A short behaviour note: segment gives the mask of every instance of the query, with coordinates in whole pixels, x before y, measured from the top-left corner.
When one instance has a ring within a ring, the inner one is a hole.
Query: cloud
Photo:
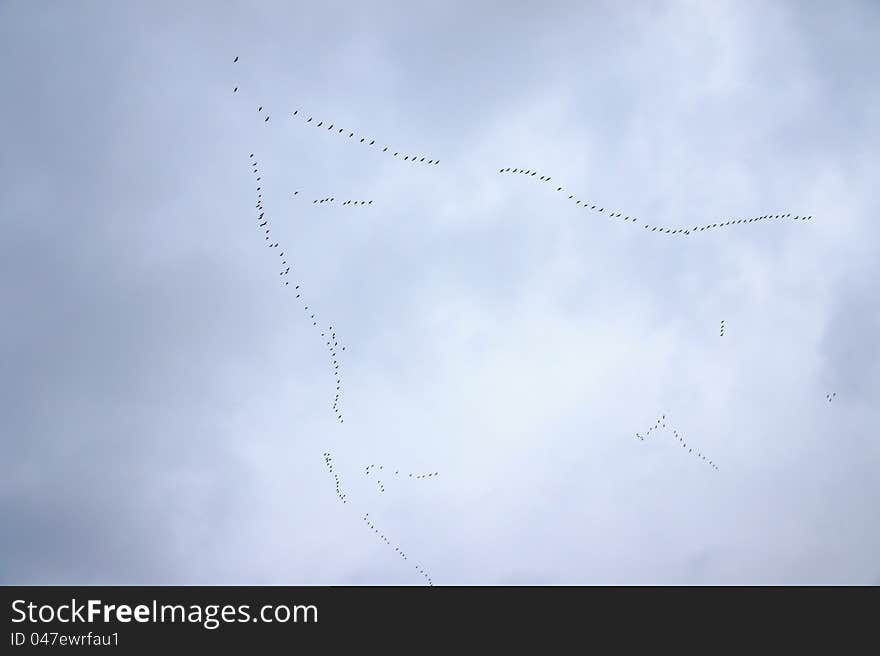
[[[365,511],[439,583],[863,583],[877,578],[877,477],[878,317],[872,283],[878,278],[876,89],[865,81],[876,59],[878,14],[869,3],[817,8],[688,2],[660,7],[506,8],[449,4],[418,14],[387,2],[360,7],[270,5],[227,9],[206,22],[198,7],[5,7],[0,10],[0,54],[24,63],[1,73],[11,99],[0,111],[10,133],[0,159],[2,301],[8,317],[0,329],[3,476],[0,509],[11,529],[0,550],[4,583],[422,583],[419,573],[362,525]],[[259,162],[266,215],[320,324],[333,325],[346,349],[342,360],[344,426],[333,421],[334,380],[321,337],[279,281],[276,260],[256,228],[250,152]],[[497,172],[506,165],[540,170],[571,192],[652,223],[681,227],[778,212],[815,215],[813,221],[738,226],[681,238],[661,237],[577,207],[553,187]],[[297,108],[406,152],[438,157],[439,167],[417,167],[289,117]],[[634,438],[663,414],[721,468],[717,473],[686,454],[666,433],[644,443]],[[388,480],[384,492],[362,471],[371,463],[440,473],[435,481]],[[370,208],[312,207],[308,198],[374,198]],[[329,450],[351,504],[340,504],[321,455]],[[56,46],[32,50],[37,34]]]

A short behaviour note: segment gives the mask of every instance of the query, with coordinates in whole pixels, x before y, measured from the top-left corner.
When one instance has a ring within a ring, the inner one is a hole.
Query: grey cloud
[[[622,8],[615,5],[452,3],[420,8],[395,4],[114,4],[81,2],[49,7],[14,2],[0,6],[0,80],[11,101],[0,106],[0,213],[2,454],[0,509],[9,530],[0,546],[1,579],[7,583],[423,583],[417,572],[361,525],[366,511],[440,583],[865,583],[876,579],[880,540],[876,511],[878,360],[876,178],[878,93],[872,80],[880,21],[872,3],[748,5],[717,3]],[[322,326],[334,325],[345,345],[342,427],[329,411],[335,386],[320,336],[279,283],[275,260],[255,226],[251,151],[260,163],[265,211]],[[782,211],[815,215],[815,221],[741,226],[674,240],[582,210],[546,185],[497,174],[504,165],[539,169],[571,192],[657,224],[687,226]],[[296,108],[406,152],[435,155],[442,165],[422,169],[289,118]],[[722,468],[711,473],[663,434],[644,444],[633,437],[662,414]],[[383,494],[362,472],[373,461],[441,472],[437,480],[389,482]],[[308,198],[375,198],[371,208],[310,207]],[[351,504],[339,504],[321,455],[330,450]]]

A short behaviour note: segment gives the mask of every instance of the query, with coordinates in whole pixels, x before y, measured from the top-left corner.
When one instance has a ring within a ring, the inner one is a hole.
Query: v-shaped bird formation
[[[834,393],[826,394],[826,400],[829,404],[830,403],[836,398],[836,392],[832,392]]]
[[[385,544],[394,551],[396,555],[404,561],[413,565],[415,569],[425,580],[428,586],[432,586],[433,582],[431,578],[425,570],[419,564],[411,562],[406,552],[398,545],[393,544],[389,538],[377,528],[370,518],[369,513],[365,513],[362,519],[368,528]],[[323,456],[326,468],[334,479],[335,483],[335,491],[338,498],[343,504],[347,504],[347,495],[342,492],[340,478],[334,469],[332,456],[330,452],[324,452]],[[374,466],[368,466],[368,471]],[[430,475],[435,476],[436,472]]]
[[[790,213],[782,214],[770,214],[752,218],[730,219],[700,226],[672,228],[643,222],[639,223],[639,218],[626,215],[621,211],[608,208],[599,202],[580,198],[570,193],[567,198],[575,205],[587,211],[603,214],[609,218],[621,220],[622,222],[634,225],[638,224],[650,232],[658,232],[665,235],[686,236],[699,232],[738,225],[742,225],[765,221],[783,220],[787,219],[804,221],[811,220],[813,216],[796,216],[792,217]],[[553,178],[543,175],[537,178],[537,172],[532,170],[508,167],[499,169],[499,173],[519,174],[542,183],[548,183]],[[567,191],[561,186],[556,186],[556,192],[564,195]]]
[[[371,471],[375,472],[375,476],[380,492],[385,492],[385,487],[380,477],[391,476],[396,477],[401,476],[400,469],[391,469],[385,470],[383,465],[379,465],[371,464],[366,467],[364,472],[366,476],[371,475]],[[439,472],[434,472],[419,474],[404,472],[403,476],[409,479],[417,480],[433,478],[439,475]]]
[[[700,459],[717,471],[718,467],[715,463],[697,450],[695,450],[693,446],[689,447],[683,436],[678,433],[678,431],[670,427],[674,437],[683,449],[687,449],[688,453]],[[667,423],[666,416],[664,413],[650,429],[649,427],[644,436],[636,432],[636,437],[643,441],[647,439],[653,432],[662,429],[667,429]]]

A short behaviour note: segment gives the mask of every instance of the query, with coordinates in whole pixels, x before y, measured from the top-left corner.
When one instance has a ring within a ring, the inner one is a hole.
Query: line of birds
[[[330,325],[328,329],[329,336],[318,328],[318,323],[314,314],[310,314],[314,327],[319,329],[321,337],[325,339],[325,343],[329,350],[331,367],[336,381],[336,392],[331,407],[339,423],[345,423],[340,410],[340,397],[342,393],[342,383],[340,371],[340,356],[336,349],[340,346],[336,334]],[[263,219],[262,194],[258,192],[258,200],[257,207],[261,213],[259,218]],[[268,219],[259,225],[266,229],[267,241],[269,232]],[[283,277],[290,274],[290,266],[278,273]],[[295,285],[296,298],[301,299],[300,285]],[[309,307],[305,305],[305,301],[301,301],[306,312],[310,311]],[[270,244],[270,247],[278,247],[278,243]],[[254,172],[259,173],[254,161]],[[263,106],[258,106],[258,112],[262,112]],[[288,286],[290,281],[284,280],[284,285]],[[237,55],[232,63],[239,61]],[[268,114],[264,122],[270,121]],[[286,261],[282,261],[282,266],[286,265]],[[298,195],[299,191],[295,191],[294,196]],[[258,175],[257,182],[262,181]],[[340,350],[346,350],[343,345]],[[262,191],[259,186],[257,192]],[[238,86],[233,91],[237,92]],[[283,257],[283,252],[279,255]]]
[[[267,114],[265,120],[264,118],[264,122],[269,122],[270,118],[271,117]],[[233,93],[237,93],[238,91],[238,86],[234,86]],[[239,58],[240,57],[236,56],[233,61],[233,63],[237,63]],[[261,105],[258,109],[259,112],[262,112],[262,107]]]
[[[394,549],[394,550],[403,560],[408,561],[407,555],[397,546],[393,545],[389,539],[380,531],[376,527],[369,519],[369,513],[365,513],[363,520],[370,529],[386,544]],[[426,580],[429,586],[434,586],[431,578],[425,570],[419,565],[415,563],[414,567]]]
[[[683,448],[687,448],[688,452],[699,458],[717,471],[719,469],[712,460],[703,455],[698,451],[694,451],[693,447],[688,448],[687,444],[682,436],[673,428],[671,428],[673,434]],[[652,427],[648,429],[644,436],[636,432],[636,437],[643,441],[649,437],[651,433],[658,430],[667,428],[666,416],[664,413]]]
[[[368,201],[364,200],[348,200],[341,203],[342,206],[349,205],[370,205],[374,202],[371,200]],[[328,197],[330,198],[319,199],[313,200],[313,204],[331,203],[335,202],[335,197]]]
[[[403,154],[398,151],[393,151],[390,146],[381,146],[381,151],[381,152],[390,154],[394,157],[402,156],[403,161],[407,161],[411,163],[422,163],[432,165],[438,165],[440,160],[428,159],[424,156]],[[310,116],[305,122],[305,124],[311,124],[318,128],[323,128],[326,124],[326,130],[333,132],[338,135],[344,135],[346,130],[333,123],[322,121],[314,122],[314,117]],[[358,142],[366,145],[370,147],[380,148],[376,144],[376,140],[368,137],[360,137]],[[300,114],[299,110],[295,110],[291,116],[302,118],[305,114]],[[354,132],[348,132],[348,138],[353,139],[359,136]]]
[[[339,348],[338,338],[331,325],[326,331],[319,327],[317,317],[302,298],[301,284],[295,284],[294,289],[296,295],[310,319],[313,325],[319,332],[329,351],[331,370],[336,381],[336,388],[334,400],[331,407],[338,422],[344,424],[344,419],[340,409],[340,399],[342,392],[342,381],[340,369],[339,354],[336,349]],[[265,217],[265,210],[262,203],[262,196],[261,177],[259,173],[258,163],[255,159],[254,152],[249,155],[249,161],[256,179],[257,185],[256,189],[257,195],[256,203],[258,227],[265,231],[265,240],[270,242],[267,247],[279,249],[279,242],[271,242],[270,235],[269,219]],[[278,255],[281,260],[281,268],[279,275],[284,287],[288,287],[290,283],[288,279],[292,267],[287,262],[284,251],[279,251]],[[345,351],[345,346],[341,346],[341,350]]]
[[[767,215],[746,219],[732,219],[722,222],[687,228],[670,228],[643,223],[643,228],[652,232],[659,232],[663,234],[686,236],[694,233],[712,229],[757,222],[766,220],[787,219],[807,221],[812,219],[812,215],[808,216],[793,216],[786,214]],[[587,210],[602,213],[611,218],[621,219],[626,222],[638,223],[639,219],[626,215],[616,210],[606,212],[605,207],[596,202],[580,199],[573,195],[569,195],[568,199]],[[509,167],[500,169],[499,173],[522,174],[529,178],[535,177],[538,172],[530,170]],[[542,175],[535,181],[548,182],[553,178]],[[558,186],[555,191],[559,193],[564,191],[563,186]]]
[[[720,333],[720,337],[723,337],[725,332],[725,324],[724,320],[721,320]]]
[[[403,154],[402,160],[412,163],[420,163],[432,165],[438,165],[440,161],[431,158],[427,158],[423,156]],[[332,131],[336,127],[336,134],[341,135],[345,133],[344,129],[337,126],[333,123],[327,123],[327,130]],[[361,137],[358,143],[363,143],[371,147],[376,146],[376,140],[372,139],[367,143],[368,137]],[[317,128],[323,127],[325,123],[324,121],[313,122],[313,117],[309,117],[305,124],[313,123]],[[381,152],[389,154],[390,146],[383,146]],[[292,113],[292,117],[303,116],[297,109]],[[348,138],[352,139],[359,135],[354,132],[349,132]],[[392,156],[396,158],[401,154],[400,151],[394,151]],[[267,114],[263,122],[268,122],[271,117]],[[233,93],[238,93],[238,86],[234,86]],[[262,112],[263,106],[258,106],[258,112]],[[238,62],[238,57],[236,57],[232,63]]]
[[[385,544],[394,549],[395,553],[405,561],[409,562],[408,556],[400,547],[393,544],[369,519],[369,512],[363,516],[363,520],[366,524]],[[340,480],[338,475],[333,468],[332,460],[332,456],[330,452],[324,452],[323,456],[325,465],[335,481],[335,491],[337,496],[342,503],[347,504],[347,498],[346,494],[342,492]],[[431,578],[425,570],[417,563],[413,567],[426,579],[428,586],[433,586],[433,582]]]
[[[828,403],[831,403],[836,396],[836,392],[832,392],[834,393],[826,394],[826,399]]]
[[[335,478],[335,491],[337,496],[343,504],[347,503],[346,495],[341,490],[341,486],[339,477],[334,470],[332,463],[332,458],[330,452],[326,452],[323,454],[325,463],[330,473]]]
[[[365,469],[365,475],[369,476],[372,470],[376,470],[377,474],[377,483],[381,492],[385,491],[384,485],[378,477],[379,473],[383,471],[384,467],[381,465],[370,464]],[[416,480],[431,478],[438,476],[440,472],[430,472],[432,473],[420,474],[409,473],[407,477]],[[396,476],[400,475],[400,470],[394,470],[392,475]],[[388,473],[392,472],[389,468]]]

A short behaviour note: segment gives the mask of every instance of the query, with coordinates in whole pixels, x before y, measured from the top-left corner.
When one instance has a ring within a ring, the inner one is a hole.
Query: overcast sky
[[[0,584],[425,584],[622,584],[880,583],[880,310],[880,204],[878,200],[880,9],[875,2],[498,2],[386,3],[42,2],[0,1],[0,307]],[[645,223],[676,228],[787,212],[812,221],[764,221],[673,237],[640,228]],[[331,324],[339,339],[343,424],[334,418],[335,380],[322,332]],[[313,125],[320,120],[376,140],[374,147]],[[257,226],[256,183],[278,250]],[[552,183],[497,172],[506,166],[536,170]],[[347,502],[341,503],[323,453],[328,451]],[[586,211],[567,195],[598,201],[606,213]],[[437,166],[401,161],[403,152],[441,160]],[[278,272],[281,249],[292,268],[287,288]],[[645,432],[665,413],[667,427],[640,441]],[[639,225],[606,217],[610,210],[639,218]],[[718,472],[687,451],[690,447],[713,459]],[[373,200],[371,206],[342,206],[348,198]],[[254,152],[260,184],[248,162]]]

